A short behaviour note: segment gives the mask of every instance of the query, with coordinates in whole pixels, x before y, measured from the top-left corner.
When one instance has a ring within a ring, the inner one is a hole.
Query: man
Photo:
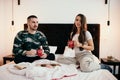
[[[27,30],[25,30],[18,32],[14,40],[13,51],[14,55],[15,53],[15,57],[14,61],[15,63],[26,62],[32,62],[39,59],[45,59],[54,60],[55,58],[54,54],[50,53],[50,48],[49,50],[48,43],[46,37],[42,32],[38,31],[37,32],[38,24],[38,18],[34,15],[30,15],[27,19],[27,23],[28,27]],[[41,53],[39,53],[43,55],[38,55],[39,51],[40,52],[39,49],[42,49],[42,53]]]

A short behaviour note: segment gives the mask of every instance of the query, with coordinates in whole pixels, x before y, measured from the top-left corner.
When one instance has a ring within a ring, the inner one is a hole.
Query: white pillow
[[[56,49],[57,51],[57,46],[49,46],[50,50],[50,53],[55,53]]]

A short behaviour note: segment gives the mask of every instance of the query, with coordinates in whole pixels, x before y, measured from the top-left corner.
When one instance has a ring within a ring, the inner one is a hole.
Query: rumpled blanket
[[[25,76],[27,76],[25,77],[33,80],[61,80],[66,77],[69,77],[76,76],[78,72],[75,65],[73,64],[70,65],[60,64],[60,66],[56,66],[52,68],[46,67],[36,66],[36,64],[40,64],[45,63],[43,64],[48,64],[53,63],[51,64],[55,63],[53,64],[57,63],[58,65],[58,63],[54,61],[44,60],[38,60],[38,61],[31,63],[24,63],[26,62],[22,63],[20,63],[16,65],[25,66],[25,68],[21,70],[19,70],[14,67],[16,64],[12,64],[8,67],[8,71],[9,71],[14,74]]]

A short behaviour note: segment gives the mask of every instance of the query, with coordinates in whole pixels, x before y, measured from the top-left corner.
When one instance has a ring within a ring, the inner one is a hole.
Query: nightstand
[[[120,80],[120,75],[119,77],[120,73],[120,61],[114,58],[110,60],[109,60],[106,58],[101,58],[101,63],[109,65],[112,65],[113,67],[113,75],[115,75],[118,79],[119,80]],[[115,74],[116,70],[116,66],[118,66],[118,74]]]
[[[6,61],[13,61],[14,59],[14,55],[12,54],[10,55],[4,56],[3,59],[3,64],[6,64]]]

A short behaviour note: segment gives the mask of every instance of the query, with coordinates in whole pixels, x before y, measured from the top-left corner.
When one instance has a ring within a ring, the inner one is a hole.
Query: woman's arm
[[[77,41],[74,41],[74,45],[77,47],[82,47],[83,49],[93,51],[94,49],[94,47],[93,40],[91,39],[87,41],[87,44],[81,45],[83,44]]]
[[[93,40],[91,39],[87,41],[88,43],[88,45],[84,44],[85,45],[81,45],[81,47],[87,50],[93,51],[94,49],[94,47]]]

